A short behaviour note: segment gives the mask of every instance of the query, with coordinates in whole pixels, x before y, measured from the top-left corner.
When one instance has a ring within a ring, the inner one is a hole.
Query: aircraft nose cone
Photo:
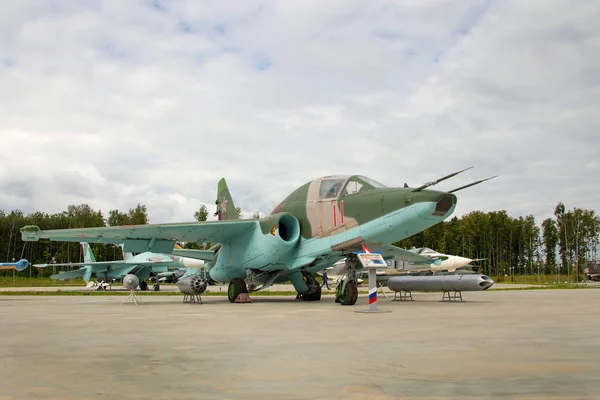
[[[457,258],[456,267],[459,268],[465,266],[471,263],[472,259],[464,257],[459,257]]]

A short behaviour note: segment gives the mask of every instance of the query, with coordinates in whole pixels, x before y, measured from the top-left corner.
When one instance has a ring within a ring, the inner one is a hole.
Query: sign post
[[[369,292],[369,308],[366,310],[355,310],[355,312],[362,313],[390,313],[392,310],[378,310],[377,305],[377,277],[376,273],[377,269],[385,269],[388,267],[381,254],[375,253],[365,253],[357,253],[357,255],[359,260],[363,266],[368,270]]]

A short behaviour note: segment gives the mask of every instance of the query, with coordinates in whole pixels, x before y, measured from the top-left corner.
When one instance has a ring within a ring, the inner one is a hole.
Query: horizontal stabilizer
[[[457,188],[450,191],[447,193],[452,193],[465,189],[469,187],[474,186],[483,182],[496,178],[499,175],[496,175],[491,177],[474,182]]]
[[[171,252],[171,254],[182,257],[207,261],[211,261],[213,259],[215,251],[211,250],[206,250],[184,249],[176,249]]]
[[[453,177],[461,173],[473,168],[474,167],[470,167],[460,171],[447,175],[435,181],[431,182],[429,182],[423,185],[411,190],[411,191],[416,192],[420,191],[431,186],[437,185],[439,183],[443,181]]]

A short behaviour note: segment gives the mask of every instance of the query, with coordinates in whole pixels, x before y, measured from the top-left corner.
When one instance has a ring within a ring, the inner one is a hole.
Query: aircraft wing
[[[391,245],[374,245],[372,246],[368,246],[371,251],[381,253],[384,259],[392,259],[409,262],[419,266],[424,264],[429,265],[436,262],[436,260],[428,257],[419,255],[407,250]]]
[[[145,262],[136,262],[114,261],[103,261],[101,262],[87,262],[67,263],[45,264],[34,264],[33,266],[37,268],[44,268],[52,266],[58,267],[73,266],[93,266],[100,267],[107,266],[105,267],[112,266],[118,267],[125,266],[131,266],[132,269],[136,266],[160,267],[172,265],[174,261],[167,262],[161,261],[153,262],[149,261]]]
[[[21,229],[22,241],[38,241],[42,239],[48,239],[52,241],[81,242],[123,244],[123,252],[143,252],[147,251],[170,254],[172,251],[176,241],[195,242],[210,240],[212,242],[226,242],[258,226],[258,222],[254,220],[227,220],[225,221],[213,221],[189,223],[145,225],[112,227],[83,228],[79,229],[41,230],[36,226],[26,226]]]
[[[86,272],[86,269],[80,269],[71,271],[68,272],[60,273],[53,275],[50,276],[51,279],[66,279],[64,280],[72,279],[80,277],[83,277]]]
[[[208,261],[212,261],[215,252],[212,250],[207,250],[185,249],[175,249],[170,253],[177,256]]]

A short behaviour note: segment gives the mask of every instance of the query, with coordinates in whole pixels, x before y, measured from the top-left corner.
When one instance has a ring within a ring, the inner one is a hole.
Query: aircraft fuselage
[[[301,268],[308,272],[316,272],[342,259],[359,243],[392,244],[441,222],[455,210],[456,196],[444,192],[425,190],[414,192],[406,188],[380,188],[370,187],[363,192],[344,194],[344,190],[355,181],[362,182],[359,177],[342,178],[326,177],[308,183],[295,191],[274,209],[271,215],[261,220],[259,224],[231,242],[222,244],[210,271],[211,278],[217,281],[228,282],[235,278],[246,278],[248,268],[268,278],[270,271],[281,271],[275,281],[290,280],[289,274],[297,274]],[[327,180],[343,180],[344,186],[332,197],[325,197],[320,189]],[[282,218],[287,218],[287,225],[280,222]]]

